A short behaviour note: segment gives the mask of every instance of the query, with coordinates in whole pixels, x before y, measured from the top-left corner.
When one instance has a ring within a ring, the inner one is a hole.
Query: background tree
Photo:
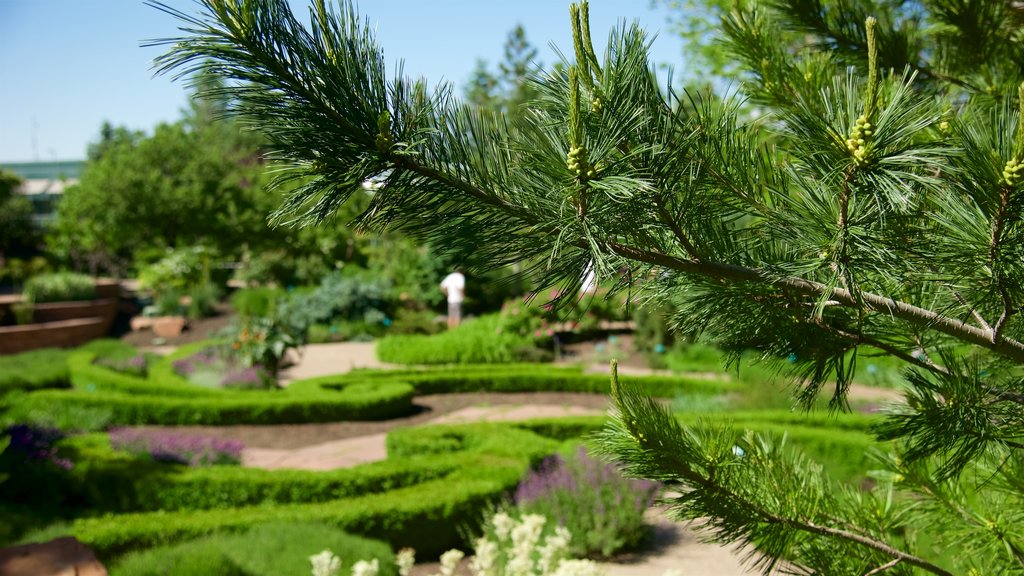
[[[749,122],[732,103],[661,93],[649,64],[644,33],[633,25],[614,30],[605,55],[594,53],[585,3],[571,8],[575,58],[533,84],[539,94],[518,126],[454,101],[443,87],[430,96],[403,78],[388,79],[373,34],[348,5],[336,13],[317,0],[308,25],[295,20],[284,0],[207,0],[197,17],[157,4],[180,19],[186,33],[159,62],[163,70],[204,68],[248,83],[233,87],[238,110],[264,129],[269,146],[307,183],[281,209],[312,224],[327,218],[370,177],[383,182],[359,221],[368,228],[405,230],[444,248],[452,257],[490,269],[516,260],[537,263],[524,271],[542,284],[578,288],[582,271],[591,260],[600,274],[676,304],[679,323],[735,350],[756,348],[769,361],[792,358],[800,400],[808,404],[830,383],[833,408],[843,407],[859,354],[885,353],[909,364],[907,402],[888,415],[878,434],[894,441],[892,455],[880,457],[877,485],[864,489],[833,483],[818,467],[771,435],[741,434],[714,422],[685,427],[660,405],[617,383],[613,392],[619,412],[600,442],[630,473],[670,483],[680,495],[672,504],[682,519],[705,518],[701,528],[712,539],[751,545],[759,566],[819,574],[1018,573],[1024,570],[1024,378],[1024,236],[1024,129],[1020,125],[1024,79],[1015,57],[1024,39],[987,15],[1006,13],[1003,0],[980,0],[961,6],[920,4],[910,17],[942,25],[921,35],[929,45],[900,43],[916,29],[900,16],[905,4],[748,6],[731,14],[724,29],[733,47],[753,69],[748,93],[763,105],[767,117]],[[797,51],[779,37],[786,13],[812,14],[817,7],[854,25],[845,37],[861,46],[808,45]],[[983,35],[988,83],[957,54],[969,32]]]
[[[486,61],[478,60],[465,93],[468,102],[482,109],[494,112],[505,112],[515,117],[522,106],[538,95],[527,78],[542,68],[542,64],[536,60],[538,51],[527,41],[525,29],[522,25],[516,25],[508,34],[504,47],[504,58],[499,64],[496,72],[489,71]]]
[[[30,201],[16,192],[17,188],[21,185],[21,180],[17,175],[0,169],[0,261],[12,257],[24,257],[37,251],[40,235],[32,220],[33,210]]]

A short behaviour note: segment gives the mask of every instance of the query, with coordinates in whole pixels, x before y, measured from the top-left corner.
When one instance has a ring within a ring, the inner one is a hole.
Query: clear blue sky
[[[139,47],[142,40],[178,35],[175,19],[136,0],[0,0],[0,162],[85,158],[86,145],[95,138],[103,121],[149,131],[158,123],[177,120],[186,102],[185,87],[167,77],[152,77],[151,62],[161,49]],[[529,41],[539,49],[539,60],[548,65],[557,60],[549,42],[571,53],[567,0],[361,0],[358,10],[373,23],[390,64],[404,59],[406,74],[456,83],[460,93],[478,58],[493,65],[501,59],[505,35],[517,23],[524,25]],[[621,19],[638,20],[649,32],[658,34],[653,47],[653,61],[681,68],[681,40],[669,32],[668,12],[646,0],[591,0],[591,22],[596,46],[602,46],[609,30]],[[198,8],[192,0],[166,0],[169,5],[191,12]],[[304,21],[308,0],[289,0]]]

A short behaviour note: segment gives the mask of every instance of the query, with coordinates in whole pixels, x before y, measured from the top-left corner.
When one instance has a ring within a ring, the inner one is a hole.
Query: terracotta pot
[[[176,337],[180,335],[186,324],[186,319],[182,316],[162,316],[154,319],[152,326],[153,331],[155,335],[164,338]]]
[[[137,331],[152,328],[155,318],[143,316],[133,316],[130,321],[130,326],[132,331]]]

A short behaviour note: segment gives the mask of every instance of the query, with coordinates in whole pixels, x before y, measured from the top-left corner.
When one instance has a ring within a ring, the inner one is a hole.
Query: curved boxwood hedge
[[[106,409],[111,413],[110,423],[125,425],[154,424],[177,425],[199,424],[212,425],[307,423],[346,420],[374,420],[398,417],[411,412],[413,393],[428,394],[487,391],[494,392],[567,391],[607,394],[610,380],[606,375],[583,373],[580,368],[517,364],[500,366],[468,365],[417,371],[405,370],[364,371],[314,378],[293,382],[286,389],[258,391],[204,388],[191,383],[173,371],[173,361],[195,353],[209,344],[197,343],[182,348],[151,365],[147,379],[128,375],[94,364],[95,353],[88,351],[73,353],[68,360],[72,390],[35,392],[17,400],[29,407],[47,406]],[[721,394],[735,389],[736,384],[721,380],[709,380],[676,376],[646,376],[631,379],[652,396],[675,396],[683,394]]]
[[[479,521],[487,507],[511,490],[529,467],[559,448],[562,441],[576,439],[602,427],[603,417],[574,417],[517,422],[427,426],[392,430],[387,439],[389,460],[330,472],[270,471],[233,467],[192,469],[176,466],[165,469],[167,473],[154,472],[132,457],[113,452],[99,435],[66,441],[65,448],[87,460],[83,468],[66,472],[70,481],[101,485],[81,495],[89,513],[122,510],[130,513],[78,519],[71,523],[70,532],[109,559],[128,550],[168,544],[227,530],[242,530],[268,522],[297,520],[323,522],[355,534],[384,540],[396,547],[414,545],[423,554],[432,555],[459,543],[460,530]],[[822,463],[838,480],[854,482],[863,471],[865,455],[876,442],[856,424],[837,431],[822,417],[800,427],[789,422],[791,414],[781,411],[757,414],[757,421],[729,420],[730,425],[778,434]],[[854,415],[849,422],[862,420]]]
[[[110,508],[148,510],[154,505],[142,501],[148,498],[178,507],[174,510],[144,511],[76,519],[62,532],[76,536],[106,559],[134,550],[178,542],[218,532],[243,530],[269,522],[288,521],[323,522],[355,534],[386,541],[395,546],[415,546],[420,554],[435,555],[461,542],[462,529],[481,520],[486,509],[515,487],[528,468],[556,449],[559,443],[523,429],[493,424],[418,427],[422,435],[404,433],[388,443],[392,458],[387,461],[329,472],[271,471],[226,467],[191,470],[176,466],[171,474],[136,478],[138,459],[113,453],[97,435],[67,442],[68,455],[95,456],[94,468],[66,471],[66,481],[107,482],[83,494],[86,510],[92,514],[106,511],[90,506],[89,497]],[[119,500],[117,494],[100,494],[99,490],[114,492],[135,491]],[[424,453],[407,459],[403,454],[422,449]],[[445,440],[454,437],[462,439],[457,445]],[[50,535],[45,531],[34,536],[40,538]],[[208,489],[202,482],[214,480]]]
[[[68,351],[54,348],[47,348],[6,356],[0,356],[0,397],[8,393],[16,391],[29,391],[50,388],[65,388],[69,386],[69,371],[67,365]]]
[[[282,390],[239,390],[202,388],[173,373],[172,361],[198,351],[205,343],[185,347],[174,354],[155,363],[146,379],[128,375],[94,364],[95,353],[90,351],[76,352],[68,360],[72,390],[43,390],[22,396],[17,400],[24,408],[67,407],[101,408],[110,411],[110,423],[122,425],[154,424],[187,425],[275,424],[388,419],[408,414],[412,409],[413,387],[400,381],[362,383],[344,380],[338,376],[317,378],[305,382],[299,381]]]
[[[340,377],[344,381],[373,382],[387,380],[398,380],[411,384],[419,394],[437,394],[463,392],[527,392],[552,391],[608,394],[610,390],[610,376],[597,373],[585,373],[577,366],[558,367],[549,365],[527,364],[509,364],[505,365],[459,365],[413,370],[357,370]],[[723,379],[707,379],[673,375],[669,376],[653,375],[626,378],[647,394],[659,397],[669,397],[686,394],[703,394],[710,395],[727,393],[738,389],[739,384]]]

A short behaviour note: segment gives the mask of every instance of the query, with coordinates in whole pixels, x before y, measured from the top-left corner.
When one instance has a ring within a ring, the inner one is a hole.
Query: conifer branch
[[[903,559],[896,558],[867,572],[862,576],[872,576],[886,571],[898,565]]]

